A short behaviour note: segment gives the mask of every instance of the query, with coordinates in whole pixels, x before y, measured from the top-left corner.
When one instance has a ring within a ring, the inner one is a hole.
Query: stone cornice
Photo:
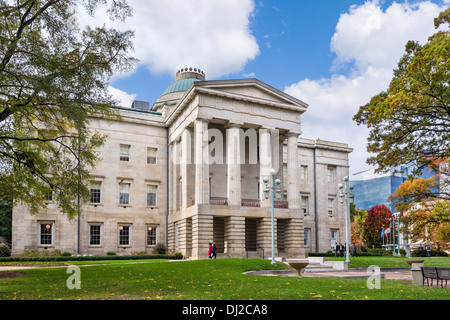
[[[242,79],[238,80],[229,80],[203,81],[195,82],[183,96],[172,112],[166,120],[166,125],[170,126],[176,118],[192,100],[198,93],[242,101],[250,103],[288,110],[295,111],[302,113],[306,111],[308,105],[305,103],[274,88],[256,79]],[[277,97],[281,100],[287,101],[284,103],[261,98],[248,96],[240,94],[223,91],[219,88],[240,87],[244,87],[246,86],[251,86],[256,87]]]

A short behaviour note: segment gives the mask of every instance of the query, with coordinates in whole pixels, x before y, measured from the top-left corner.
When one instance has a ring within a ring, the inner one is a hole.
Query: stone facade
[[[310,251],[327,251],[331,249],[333,241],[344,242],[345,230],[344,206],[338,202],[338,185],[348,173],[348,153],[352,151],[346,144],[301,138],[301,115],[308,109],[306,104],[256,79],[205,81],[203,72],[182,69],[177,75],[177,79],[155,103],[150,111],[128,108],[117,108],[122,117],[121,121],[110,123],[98,118],[90,120],[90,128],[109,135],[101,153],[102,159],[91,173],[93,203],[83,204],[81,216],[70,221],[61,214],[53,203],[49,202],[47,209],[34,216],[30,216],[28,208],[19,204],[13,208],[13,255],[26,249],[59,250],[75,253],[100,255],[112,251],[122,254],[152,251],[156,243],[165,243],[170,250],[182,252],[185,257],[196,259],[207,258],[208,243],[215,241],[219,257],[270,257],[272,240],[271,199],[265,197],[265,178],[271,178],[270,169],[276,170],[272,178],[280,180],[281,199],[275,201],[274,218],[275,250],[278,257],[303,257]]]

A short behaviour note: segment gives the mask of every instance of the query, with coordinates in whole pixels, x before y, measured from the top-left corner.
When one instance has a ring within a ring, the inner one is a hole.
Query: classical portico
[[[270,176],[269,172],[272,167],[287,193],[275,206],[277,255],[302,257],[304,253],[303,246],[303,217],[300,209],[298,139],[301,132],[300,116],[307,108],[306,104],[255,79],[195,82],[170,111],[166,124],[169,128],[169,176],[171,197],[168,224],[170,249],[182,252],[184,256],[195,258],[206,258],[209,242],[215,241],[220,255],[231,257],[246,257],[249,253],[260,257],[271,255],[271,201],[265,199],[263,178]],[[283,162],[288,168],[283,176]]]

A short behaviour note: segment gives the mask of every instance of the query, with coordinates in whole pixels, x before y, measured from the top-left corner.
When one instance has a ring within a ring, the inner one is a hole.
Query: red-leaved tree
[[[367,213],[367,217],[365,220],[363,225],[362,236],[364,243],[369,247],[375,246],[376,247],[381,247],[383,240],[381,237],[381,232],[384,228],[385,231],[389,226],[389,220],[392,216],[392,211],[383,204],[373,206]]]

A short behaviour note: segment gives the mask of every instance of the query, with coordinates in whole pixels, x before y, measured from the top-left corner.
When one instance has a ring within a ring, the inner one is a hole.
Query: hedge
[[[323,253],[310,252],[309,251],[308,256],[313,257],[335,257],[335,253],[330,251],[329,252]],[[367,252],[363,252],[357,251],[357,256],[383,256],[383,254],[377,253]],[[350,254],[351,256],[351,252],[350,250]],[[338,256],[339,258],[339,255]]]
[[[173,255],[162,254],[144,255],[125,255],[121,256],[117,255],[105,256],[48,256],[26,257],[0,257],[0,262],[16,262],[39,261],[88,261],[111,260],[127,260],[150,259],[169,259],[173,260],[178,259],[182,259],[183,257],[181,253],[177,253]]]

